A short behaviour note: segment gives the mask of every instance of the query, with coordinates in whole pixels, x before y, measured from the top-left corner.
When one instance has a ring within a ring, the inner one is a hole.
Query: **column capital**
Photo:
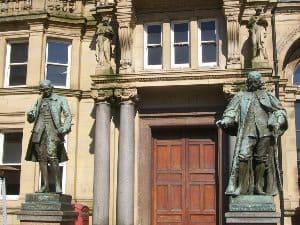
[[[129,102],[134,103],[138,101],[138,97],[137,90],[136,88],[130,88],[126,89],[115,89],[114,92],[114,96],[118,99],[119,99],[121,103],[124,102]]]
[[[95,101],[96,103],[101,102],[111,102],[114,97],[114,91],[112,89],[108,89],[102,90],[103,89],[97,90],[95,90],[95,89],[91,91],[91,96]]]

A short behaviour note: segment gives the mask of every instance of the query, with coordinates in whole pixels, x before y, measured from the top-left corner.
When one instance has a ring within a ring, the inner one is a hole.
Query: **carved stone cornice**
[[[101,89],[95,90],[97,89],[92,89],[91,92],[91,96],[95,101],[96,103],[100,102],[104,102],[111,103],[113,101],[114,97],[114,90],[112,89]]]
[[[123,102],[127,102],[136,103],[138,100],[138,96],[137,89],[135,88],[128,88],[124,89],[115,89],[114,92],[115,97],[122,103]]]

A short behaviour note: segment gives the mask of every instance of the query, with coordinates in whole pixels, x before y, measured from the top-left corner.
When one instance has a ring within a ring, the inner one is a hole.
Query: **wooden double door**
[[[216,225],[217,221],[216,208],[217,208],[216,183],[216,148],[214,135],[212,131],[195,129],[191,130],[181,130],[177,131],[165,130],[157,132],[153,134],[152,180],[152,225]]]

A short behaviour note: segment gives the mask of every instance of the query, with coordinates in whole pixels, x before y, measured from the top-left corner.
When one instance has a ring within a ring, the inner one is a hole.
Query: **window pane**
[[[9,86],[25,85],[26,83],[27,65],[11,65],[10,67],[9,82]]]
[[[4,143],[3,158],[3,162],[4,164],[17,163],[21,163],[22,142],[22,140],[23,134],[20,132],[18,133],[5,133],[4,136]]]
[[[148,34],[148,38],[147,43],[150,44],[161,44],[161,25],[151,25],[147,27]]]
[[[189,46],[185,45],[181,46],[175,46],[175,64],[185,64],[189,63]]]
[[[54,86],[66,86],[67,70],[67,66],[55,65],[47,65],[47,72],[46,79],[50,80]]]
[[[216,62],[216,44],[214,43],[208,43],[210,44],[206,43],[208,44],[202,44],[202,61],[203,63]]]
[[[13,63],[22,63],[27,62],[28,54],[28,43],[12,43],[11,45],[11,49],[10,62]]]
[[[6,190],[6,194],[9,195],[19,195],[20,189],[20,176],[21,166],[11,166],[16,169],[17,169],[16,171],[12,171],[10,170],[5,172]]]
[[[148,65],[161,65],[162,63],[162,47],[152,47],[148,48]]]
[[[300,130],[300,102],[296,102],[295,105],[295,119],[296,125],[295,123],[296,127],[296,130]]]
[[[300,85],[300,65],[298,65],[295,71],[293,79],[293,84],[296,85]]]
[[[56,42],[49,41],[48,44],[48,62],[56,63],[67,64],[68,62],[68,43]]]
[[[201,40],[203,41],[216,40],[215,23],[214,21],[209,21],[207,22],[201,22]]]
[[[184,23],[180,24],[174,24],[174,41],[175,43],[182,42],[188,42],[188,32],[189,28],[188,27],[188,23]]]

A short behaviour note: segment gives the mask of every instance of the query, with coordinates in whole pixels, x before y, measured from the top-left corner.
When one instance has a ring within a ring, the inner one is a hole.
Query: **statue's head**
[[[43,97],[50,97],[53,91],[53,86],[50,80],[44,80],[40,82],[39,89],[42,94]]]
[[[263,84],[261,80],[261,74],[257,71],[252,71],[248,73],[248,76],[246,82],[248,91],[255,91],[259,89],[261,89],[261,88]]]

